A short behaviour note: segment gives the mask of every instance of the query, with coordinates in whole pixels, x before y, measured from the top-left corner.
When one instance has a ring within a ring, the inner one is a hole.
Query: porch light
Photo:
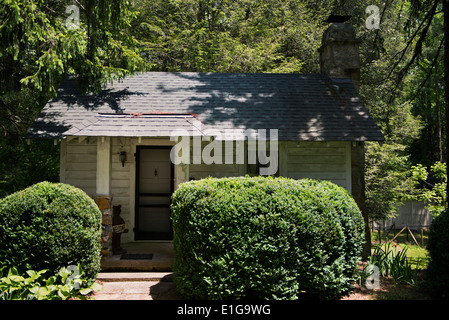
[[[122,167],[124,167],[124,165],[127,159],[127,155],[125,151],[121,151],[123,152],[120,152],[119,157],[120,162],[122,163]]]

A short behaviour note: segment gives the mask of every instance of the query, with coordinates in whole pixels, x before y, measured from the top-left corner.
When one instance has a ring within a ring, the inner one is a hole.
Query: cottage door
[[[170,202],[174,187],[174,167],[170,160],[170,153],[171,147],[137,147],[136,160],[136,204],[135,227],[135,240],[173,240],[173,231],[170,216]]]

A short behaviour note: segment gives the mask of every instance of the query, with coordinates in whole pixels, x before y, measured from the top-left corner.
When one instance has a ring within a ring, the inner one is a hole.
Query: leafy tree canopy
[[[54,96],[63,75],[74,75],[78,78],[81,90],[98,90],[108,81],[122,78],[128,73],[143,69],[146,63],[139,54],[138,44],[129,34],[129,26],[136,13],[132,9],[130,0],[81,0],[77,1],[59,0],[4,0],[0,5],[0,71],[0,106],[1,128],[0,134],[18,136],[29,123],[49,97]]]

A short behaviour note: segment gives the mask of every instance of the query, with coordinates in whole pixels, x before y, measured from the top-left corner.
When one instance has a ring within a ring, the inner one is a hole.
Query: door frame
[[[139,222],[139,207],[140,187],[139,189],[140,181],[140,154],[141,150],[148,149],[164,149],[171,150],[174,146],[156,146],[147,145],[143,146],[136,146],[135,161],[136,159],[135,174],[135,189],[134,193],[135,197],[135,205],[134,212],[135,210],[134,233],[134,240],[152,240],[156,241],[161,240],[169,241],[173,240],[173,227],[171,217],[171,198],[174,192],[174,183],[175,167],[169,156],[168,160],[170,163],[170,193],[169,210],[170,212],[169,231],[166,235],[159,239],[149,239],[151,238],[148,232],[138,232]]]

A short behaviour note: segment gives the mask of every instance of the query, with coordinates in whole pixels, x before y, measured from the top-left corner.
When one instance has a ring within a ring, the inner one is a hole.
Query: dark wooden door
[[[137,147],[136,162],[136,203],[135,240],[173,240],[173,233],[170,210],[170,204],[174,186],[174,167],[170,160],[170,153],[171,147]]]

